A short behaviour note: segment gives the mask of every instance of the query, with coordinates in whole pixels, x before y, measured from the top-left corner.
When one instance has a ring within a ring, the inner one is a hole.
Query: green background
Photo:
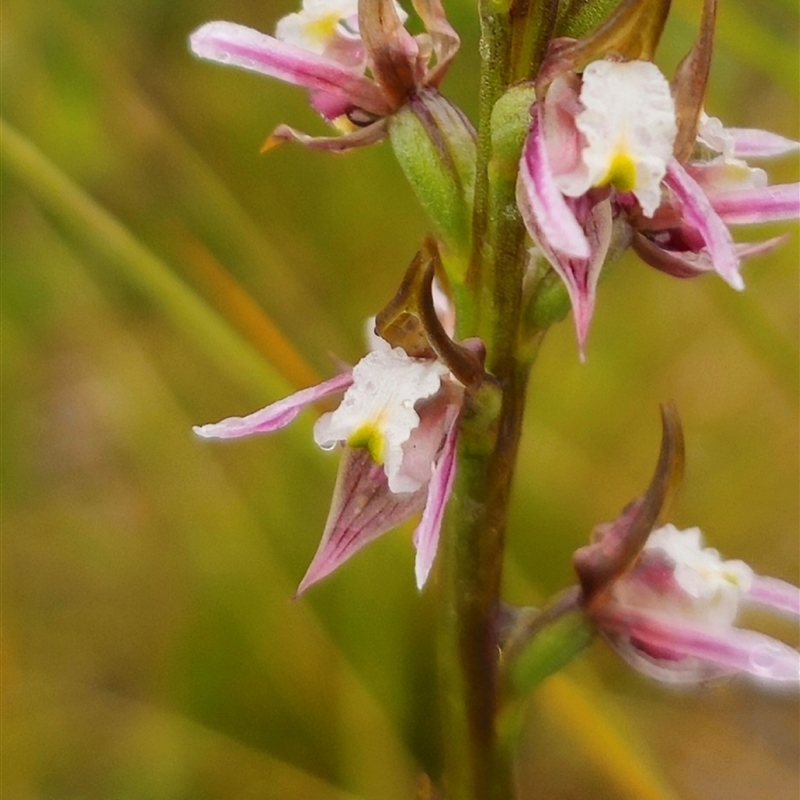
[[[11,799],[411,798],[421,770],[438,770],[433,623],[436,579],[421,596],[414,588],[410,526],[386,536],[298,601],[291,597],[319,541],[337,460],[312,446],[310,413],[276,436],[221,444],[194,439],[190,425],[248,412],[335,371],[336,359],[356,360],[362,352],[363,321],[390,298],[427,228],[387,144],[336,157],[288,145],[261,157],[259,145],[279,121],[323,133],[301,90],[191,58],[186,35],[204,21],[222,17],[269,31],[290,4],[241,0],[189,1],[5,0],[2,10],[3,165],[2,180],[2,635],[2,795]],[[794,225],[742,231],[749,238],[791,231],[783,249],[746,265],[747,292],[738,295],[714,277],[678,282],[627,258],[601,286],[585,365],[579,363],[570,319],[551,331],[533,379],[511,521],[506,596],[528,605],[571,582],[570,553],[647,485],[659,440],[658,403],[673,398],[684,419],[688,458],[686,480],[672,517],[679,526],[699,525],[726,557],[745,559],[758,572],[798,581],[798,236]],[[737,682],[682,693],[664,689],[639,678],[600,643],[529,701],[516,766],[521,798],[793,799],[798,787],[798,698]],[[798,136],[798,8],[793,0],[723,2],[707,110],[727,122]],[[444,88],[475,119],[478,27],[471,1],[446,3],[464,44]],[[691,44],[700,3],[677,1],[658,58],[668,74]],[[794,626],[752,613],[745,621],[796,644]],[[769,167],[775,181],[798,180],[796,157]]]

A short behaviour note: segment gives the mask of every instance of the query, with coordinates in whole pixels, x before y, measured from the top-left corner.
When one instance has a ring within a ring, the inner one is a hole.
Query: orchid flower
[[[438,87],[458,49],[460,39],[447,20],[439,0],[414,0],[414,7],[425,25],[426,33],[413,36],[403,27],[407,14],[392,0],[304,0],[302,10],[279,20],[274,37],[231,22],[217,21],[206,23],[190,36],[190,47],[197,56],[257,72],[308,89],[311,106],[326,120],[345,132],[341,137],[311,137],[284,125],[279,126],[265,144],[265,149],[283,140],[294,140],[310,147],[340,151],[381,140],[386,132],[386,118],[422,89]]]
[[[744,158],[763,159],[789,154],[800,148],[799,143],[770,132],[754,129],[726,129],[718,119],[709,117],[703,112],[700,121],[693,158],[683,165],[673,158],[669,164],[663,203],[651,220],[639,216],[633,220],[634,229],[633,248],[647,263],[675,277],[694,277],[705,272],[717,272],[735,289],[745,286],[738,271],[742,258],[765,253],[781,243],[784,237],[774,237],[761,242],[735,244],[726,226],[786,221],[800,217],[800,183],[770,185],[764,169],[750,167]]]
[[[784,643],[758,632],[735,627],[740,608],[750,604],[800,618],[800,589],[784,581],[758,575],[743,561],[723,561],[717,551],[703,546],[699,528],[680,530],[669,523],[654,530],[655,524],[682,477],[684,465],[684,440],[679,418],[672,403],[662,407],[662,442],[656,471],[646,492],[627,506],[615,520],[595,527],[591,543],[575,551],[573,562],[580,584],[580,604],[598,631],[621,656],[638,671],[663,682],[690,684],[740,672],[771,683],[800,685],[800,653]]]
[[[800,685],[800,653],[784,643],[764,634],[736,627],[734,623],[743,605],[755,605],[798,618],[800,614],[800,589],[784,581],[757,575],[744,561],[724,561],[716,550],[703,546],[701,531],[697,528],[682,530],[668,524],[651,533],[640,556],[633,567],[613,582],[606,598],[592,607],[592,617],[598,629],[619,655],[640,672],[663,682],[688,684],[736,673],[743,673],[770,683]]]
[[[718,120],[706,117],[702,109],[713,28],[713,3],[707,0],[700,37],[671,85],[652,61],[633,58],[621,61],[618,53],[588,61],[578,73],[579,60],[566,58],[569,46],[558,40],[537,84],[538,98],[531,108],[531,126],[522,153],[517,188],[518,204],[527,229],[538,248],[564,282],[571,302],[582,357],[594,306],[597,281],[609,251],[612,221],[624,222],[631,229],[633,247],[646,262],[677,277],[691,277],[713,270],[736,290],[744,287],[739,271],[742,258],[772,249],[780,240],[736,245],[727,226],[793,219],[800,217],[800,184],[768,186],[764,170],[750,168],[743,159],[781,155],[799,148],[800,144],[762,130],[725,129]],[[586,42],[575,42],[574,52],[585,56]]]
[[[305,389],[242,418],[236,417],[193,428],[201,437],[226,439],[276,431],[288,425],[303,409],[335,394],[344,393],[338,409],[321,415],[314,428],[314,440],[325,451],[343,444],[345,452],[341,462],[333,501],[318,550],[298,588],[298,594],[331,572],[372,540],[422,510],[422,516],[413,538],[417,553],[415,569],[418,588],[424,587],[435,557],[444,510],[453,485],[458,421],[465,389],[438,358],[416,358],[372,335],[373,349],[351,369],[314,387]]]

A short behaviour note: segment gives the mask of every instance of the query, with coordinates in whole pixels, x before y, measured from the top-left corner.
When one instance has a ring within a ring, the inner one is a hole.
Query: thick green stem
[[[507,7],[485,0],[481,6],[483,61],[471,262],[466,282],[476,313],[460,321],[460,336],[481,335],[488,347],[487,367],[500,391],[500,414],[487,413],[479,395],[474,410],[465,411],[459,446],[458,472],[442,542],[441,563],[442,618],[441,661],[445,758],[445,790],[447,800],[507,800],[512,796],[509,768],[496,734],[498,703],[498,644],[497,613],[499,609],[507,514],[521,432],[528,374],[539,342],[520,344],[520,329],[523,279],[527,260],[524,228],[516,207],[515,190],[518,156],[510,158],[493,151],[492,111],[511,81],[511,26]]]
[[[443,617],[442,622],[442,674],[444,693],[446,800],[504,800],[510,796],[509,779],[502,754],[497,752],[495,727],[498,693],[498,647],[496,622],[502,573],[507,511],[521,429],[528,369],[521,365],[507,376],[497,428],[488,431],[480,425],[473,426],[466,419],[460,444],[458,473],[443,543],[442,562]]]

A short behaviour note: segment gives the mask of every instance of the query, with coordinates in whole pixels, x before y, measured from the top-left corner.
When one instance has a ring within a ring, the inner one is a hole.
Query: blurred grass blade
[[[330,315],[328,307],[313,288],[303,281],[240,202],[235,191],[212,167],[210,154],[198,151],[157,98],[143,90],[128,61],[103,40],[99,40],[93,27],[69,3],[55,2],[51,9],[54,21],[43,22],[41,16],[36,17],[31,35],[43,37],[54,24],[73,55],[97,84],[133,138],[117,139],[116,146],[130,164],[143,156],[136,148],[140,145],[153,161],[153,169],[157,170],[161,159],[168,161],[173,180],[184,188],[185,193],[174,199],[182,205],[184,224],[214,252],[225,246],[227,252],[234,252],[239,275],[268,271],[270,291],[258,297],[269,314],[303,352],[314,353],[322,339],[332,351],[342,352],[339,327]]]
[[[797,354],[796,342],[789,340],[778,331],[761,309],[756,298],[747,292],[739,293],[724,291],[715,291],[712,296],[715,308],[720,315],[732,326],[765,368],[769,370],[775,382],[790,405],[795,409],[800,399],[800,375]]]
[[[784,38],[770,32],[770,27],[756,17],[759,4],[739,3],[724,3],[718,18],[716,34],[717,47],[728,49],[751,69],[767,75],[785,91],[792,93],[797,92],[797,54],[795,48]],[[695,30],[700,14],[700,4],[695,0],[678,0],[672,13],[688,23]],[[796,2],[794,2],[794,21],[796,26]],[[786,5],[787,11],[790,7],[790,1]]]
[[[276,324],[202,243],[185,231],[182,237],[186,256],[184,263],[196,281],[205,291],[205,296],[211,298],[222,315],[232,325],[268,359],[296,389],[321,382],[321,378],[307,363]]]
[[[678,795],[668,788],[656,770],[641,753],[639,746],[621,726],[614,723],[607,710],[601,708],[597,700],[564,674],[553,676],[540,686],[535,696],[538,705],[570,738],[602,773],[630,800],[679,800]]]
[[[29,672],[9,689],[13,699],[9,711],[9,722],[18,729],[24,728],[18,715],[25,709],[38,722],[45,712],[90,726],[101,724],[112,747],[106,757],[105,796],[102,790],[90,796],[141,797],[165,797],[194,796],[191,789],[201,783],[206,787],[225,786],[225,797],[259,796],[273,798],[312,798],[316,800],[357,800],[357,796],[297,766],[179,713],[146,700],[133,699],[120,693],[86,685],[75,685],[63,678]],[[16,798],[40,796],[41,780],[36,771],[37,758],[28,757],[29,749],[47,753],[52,742],[33,742],[26,731],[17,735],[9,751],[17,756],[8,760],[8,769],[4,776],[4,789]]]
[[[80,241],[115,265],[128,280],[161,308],[165,314],[229,374],[261,395],[271,395],[286,389],[286,381],[279,378],[276,372],[283,372],[283,379],[290,378],[278,352],[273,354],[272,368],[213,311],[186,286],[166,265],[144,246],[115,218],[99,205],[56,166],[27,139],[4,120],[0,120],[0,153],[4,169],[31,192],[34,197]]]
[[[174,777],[179,782],[199,778],[209,785],[237,759],[231,749],[248,753],[251,766],[260,753],[301,786],[308,769],[326,777],[305,793],[270,785],[260,797],[322,797],[341,800],[352,795],[322,793],[322,785],[346,787],[361,796],[401,800],[418,769],[400,731],[335,638],[330,625],[312,602],[288,602],[300,573],[287,565],[296,546],[306,525],[290,522],[292,499],[286,489],[302,476],[313,486],[320,472],[310,473],[306,459],[311,448],[287,448],[280,460],[258,457],[261,478],[272,493],[269,521],[259,518],[254,503],[229,476],[216,449],[204,446],[189,434],[191,419],[171,382],[175,375],[143,346],[82,259],[75,257],[49,219],[33,208],[30,274],[51,276],[49,288],[78,321],[84,357],[92,366],[91,392],[81,397],[95,438],[112,431],[114,439],[95,445],[112,451],[102,470],[91,471],[106,500],[98,502],[96,491],[64,491],[63,474],[80,484],[80,470],[55,470],[56,480],[37,487],[36,511],[17,505],[9,512],[7,545],[13,560],[58,519],[59,539],[47,538],[39,569],[64,575],[73,592],[69,632],[41,662],[39,691],[29,693],[20,714],[40,714],[31,726],[36,753],[44,747],[50,716],[60,710],[44,690],[65,686],[71,691],[94,686],[107,654],[124,641],[123,692],[145,700],[147,708],[211,733],[196,763],[190,756]],[[93,717],[88,696],[65,714],[72,758],[82,752],[81,730],[102,730],[102,757],[140,758],[139,748],[152,743],[135,774],[154,781],[173,764],[159,755],[182,750],[185,740],[179,728],[127,737],[125,726],[117,743],[115,719]],[[28,621],[37,614],[18,587],[21,602],[9,605],[9,627],[29,648]],[[27,447],[59,461],[47,428],[37,424]],[[38,348],[43,337],[31,337],[32,343],[17,363],[47,372]],[[105,618],[122,608],[111,632],[91,622],[99,606]],[[29,586],[30,574],[13,568],[15,586]],[[98,698],[106,711],[123,698],[107,693]],[[86,775],[85,764],[68,764],[69,779]],[[119,479],[118,455],[136,477]],[[138,663],[160,679],[139,681]],[[363,738],[375,748],[365,766]],[[26,681],[33,671],[27,667],[11,673]],[[213,797],[244,796],[228,787]],[[54,617],[46,615],[33,626],[52,626]],[[77,655],[89,640],[88,661]],[[69,405],[68,392],[61,390],[59,402]],[[130,512],[121,523],[115,508]],[[68,413],[50,424],[64,426]],[[157,796],[184,796],[186,789]],[[334,753],[329,762],[313,754]],[[144,791],[123,796],[156,796]],[[107,767],[102,779],[115,779]],[[45,358],[54,356],[44,343]]]

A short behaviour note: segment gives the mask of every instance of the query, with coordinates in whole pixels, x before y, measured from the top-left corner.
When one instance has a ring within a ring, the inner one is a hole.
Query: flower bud
[[[491,168],[495,174],[515,180],[524,143],[530,128],[530,109],[535,100],[535,88],[529,84],[513,86],[498,100],[493,109],[491,118],[492,146]]]
[[[405,174],[443,241],[457,253],[465,252],[469,243],[476,156],[475,135],[473,128],[456,107],[434,90],[422,90],[389,119],[389,136],[396,156]]]

